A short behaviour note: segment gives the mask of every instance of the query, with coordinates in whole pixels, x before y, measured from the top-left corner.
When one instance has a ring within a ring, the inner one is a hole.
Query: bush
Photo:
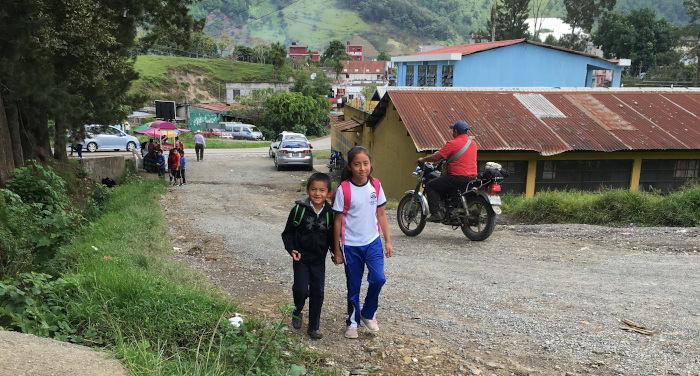
[[[679,191],[665,196],[658,193],[637,192],[615,189],[597,193],[574,191],[546,191],[538,193],[532,198],[504,196],[504,212],[514,220],[523,223],[576,223],[606,225],[636,224],[642,226],[672,226],[691,227],[700,225],[700,184],[690,184]]]
[[[5,187],[20,196],[23,202],[28,204],[39,203],[43,205],[45,209],[53,212],[65,209],[69,206],[69,201],[66,190],[64,180],[54,172],[50,166],[44,167],[34,160],[30,165],[15,170],[10,176]]]

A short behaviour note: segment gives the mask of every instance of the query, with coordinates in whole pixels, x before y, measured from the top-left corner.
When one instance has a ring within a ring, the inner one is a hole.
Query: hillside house
[[[346,48],[347,53],[352,57],[352,60],[359,61],[364,61],[364,57],[363,46],[359,45],[350,45],[348,44]]]
[[[294,41],[289,47],[289,52],[287,56],[289,58],[298,58],[305,59],[310,57],[313,60],[319,61],[321,56],[321,51],[309,51],[308,46],[304,45],[297,45]]]
[[[432,87],[593,87],[596,81],[595,70],[612,71],[611,87],[620,87],[621,74],[625,66],[629,66],[629,59],[609,60],[593,55],[522,39],[451,46],[406,56],[394,57],[390,60],[397,66],[397,86]]]
[[[415,185],[415,178],[411,175],[417,159],[440,149],[451,136],[447,126],[462,118],[469,123],[479,147],[478,160],[481,171],[488,160],[500,163],[512,174],[503,185],[504,192],[523,194],[531,198],[536,192],[549,189],[574,189],[592,191],[610,188],[671,191],[676,190],[689,180],[700,180],[700,89],[620,89],[554,88],[550,89],[428,88],[387,87],[378,89],[373,98],[380,101],[371,113],[346,104],[344,121],[337,123],[332,132],[332,147],[345,153],[353,146],[362,145],[368,148],[373,158],[374,175],[381,179],[388,196],[399,200],[406,190]]]
[[[382,84],[386,83],[388,76],[388,61],[365,61],[343,60],[343,69],[339,75],[338,81],[342,83],[355,84],[371,84],[373,83]]]

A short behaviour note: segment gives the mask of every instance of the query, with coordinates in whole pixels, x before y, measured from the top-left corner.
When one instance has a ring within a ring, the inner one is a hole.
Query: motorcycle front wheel
[[[397,209],[397,219],[399,227],[404,234],[408,236],[416,236],[422,232],[426,224],[426,216],[422,209],[422,204],[418,197],[413,201],[414,194],[408,194],[400,200]]]
[[[495,228],[496,222],[496,215],[491,205],[490,205],[483,196],[469,197],[467,203],[468,210],[466,219],[463,219],[463,223],[461,227],[462,231],[466,237],[473,241],[482,241],[488,238],[492,233]]]

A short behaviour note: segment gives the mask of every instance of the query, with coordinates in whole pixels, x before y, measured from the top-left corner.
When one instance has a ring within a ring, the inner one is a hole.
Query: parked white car
[[[269,151],[269,157],[274,158],[281,145],[282,141],[289,140],[302,140],[306,142],[310,150],[312,147],[305,135],[298,133],[284,131],[278,134],[277,136],[271,143]]]

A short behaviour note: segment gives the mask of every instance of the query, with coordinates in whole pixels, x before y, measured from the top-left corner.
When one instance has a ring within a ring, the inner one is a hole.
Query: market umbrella
[[[136,128],[134,131],[138,133],[144,133],[141,131],[144,131],[153,123],[151,122],[147,123],[146,123]]]
[[[177,130],[173,129],[163,129],[149,128],[146,130],[139,133],[141,133],[147,136],[153,137],[157,137],[159,138],[163,136],[167,136],[169,138],[173,138],[177,136],[178,134]]]
[[[177,129],[176,125],[170,122],[159,120],[157,120],[152,123],[151,122],[150,128],[163,129]]]

